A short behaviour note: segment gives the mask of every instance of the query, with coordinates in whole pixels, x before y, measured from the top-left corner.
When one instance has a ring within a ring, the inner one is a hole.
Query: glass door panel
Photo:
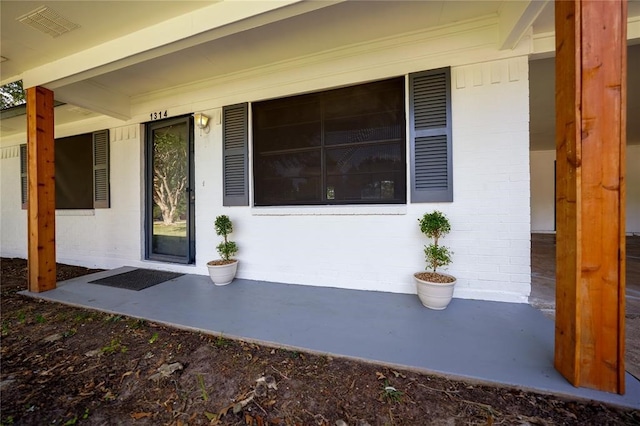
[[[194,202],[193,198],[191,173],[192,155],[192,143],[190,118],[184,118],[151,123],[148,128],[147,141],[147,258],[185,263],[193,263],[193,222],[192,218]]]

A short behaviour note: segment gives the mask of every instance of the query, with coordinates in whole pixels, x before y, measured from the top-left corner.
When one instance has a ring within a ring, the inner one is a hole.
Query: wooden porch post
[[[626,110],[627,0],[555,0],[556,48],[557,247],[556,325],[555,330],[555,368],[574,385],[623,394],[625,389],[624,375],[625,263],[625,184]]]
[[[31,87],[26,90],[27,98],[27,151],[28,191],[28,279],[29,291],[36,292],[41,292],[54,289],[56,285],[55,218],[55,177],[53,92],[43,87]]]

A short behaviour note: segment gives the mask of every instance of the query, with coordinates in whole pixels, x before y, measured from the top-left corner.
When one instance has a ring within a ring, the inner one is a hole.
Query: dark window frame
[[[85,205],[75,207],[66,205],[62,206],[58,205],[62,202],[56,195],[56,210],[83,210],[103,208],[110,208],[110,146],[109,130],[104,130],[55,139],[54,144],[58,143],[85,137],[91,144],[85,159],[89,163],[82,165],[85,169],[84,175],[90,176],[90,182],[91,202],[84,201]],[[28,209],[28,175],[27,144],[21,144],[19,153],[20,157],[20,165],[21,199],[22,209]],[[60,172],[56,163],[56,175]]]
[[[407,177],[405,77],[396,77],[388,79],[341,88],[253,103],[253,152],[254,206],[338,205],[387,205],[407,204]],[[316,156],[315,160],[308,163],[301,159],[308,174],[299,176],[287,176],[269,175],[259,169],[269,162],[259,160],[269,156],[284,158],[282,162],[296,162],[296,156]],[[278,180],[294,189],[296,180],[310,184],[313,199],[296,200],[291,198],[267,199],[268,189],[264,186],[267,179]],[[348,172],[340,172],[338,168],[343,160],[348,166]],[[357,155],[364,155],[367,162],[358,163]],[[287,127],[295,128],[293,134],[287,134]],[[361,171],[355,166],[361,166],[369,170]],[[278,114],[268,116],[274,111],[282,111]],[[267,137],[270,131],[276,136]]]

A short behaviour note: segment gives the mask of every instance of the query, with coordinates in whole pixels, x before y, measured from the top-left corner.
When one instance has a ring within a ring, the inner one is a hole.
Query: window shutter
[[[27,151],[27,145],[23,143],[20,147],[20,165],[21,187],[21,201],[23,209],[27,208],[28,196],[28,182],[27,171],[28,167],[27,160],[28,162]]]
[[[247,103],[223,107],[223,206],[245,206],[249,205],[248,189],[248,169],[247,164],[248,150],[248,106]]]
[[[94,179],[93,202],[94,208],[110,208],[109,169],[109,134],[108,130],[103,130],[98,132],[93,132],[93,174]]]
[[[411,157],[411,202],[448,202],[453,201],[452,156],[452,134],[450,76],[450,68],[443,68],[409,75],[410,83],[410,105]]]

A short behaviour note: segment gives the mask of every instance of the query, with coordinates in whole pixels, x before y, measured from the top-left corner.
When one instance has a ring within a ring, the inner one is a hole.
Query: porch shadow
[[[640,408],[640,382],[627,372],[625,396],[572,387],[553,367],[554,323],[529,304],[520,304],[454,299],[445,311],[434,311],[424,308],[415,295],[399,294],[296,285],[238,279],[228,286],[218,287],[212,284],[207,276],[185,275],[137,292],[91,284],[87,282],[133,269],[125,267],[60,282],[56,289],[42,293],[21,292],[32,297],[139,318],[176,327],[216,334],[279,347],[285,347],[379,363],[424,372],[432,372],[455,378],[499,384],[580,399],[592,400],[627,407]]]

